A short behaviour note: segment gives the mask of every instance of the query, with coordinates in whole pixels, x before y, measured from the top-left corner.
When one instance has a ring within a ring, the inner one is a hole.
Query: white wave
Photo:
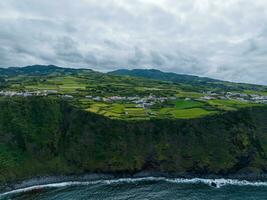
[[[197,178],[189,179],[177,178],[175,179],[166,179],[167,182],[183,184],[200,184],[198,183],[206,184],[210,186],[214,186],[218,188],[219,188],[226,185],[245,186],[267,186],[267,182],[259,182],[261,181],[254,182],[245,180],[229,179],[209,179]]]
[[[74,181],[58,183],[46,184],[33,186],[14,190],[0,194],[0,199],[8,195],[12,195],[20,193],[30,192],[30,191],[46,189],[53,188],[59,188],[75,186],[83,186],[100,184],[111,185],[109,184],[130,183],[135,183],[147,181],[163,181],[171,183],[180,184],[205,184],[211,186],[213,186],[219,188],[226,185],[247,186],[267,186],[267,182],[259,182],[261,181],[254,182],[245,180],[229,179],[214,179],[194,178],[190,179],[184,178],[175,178],[155,177],[146,177],[142,178],[128,178],[112,179],[106,180],[86,181],[82,182],[78,181]]]

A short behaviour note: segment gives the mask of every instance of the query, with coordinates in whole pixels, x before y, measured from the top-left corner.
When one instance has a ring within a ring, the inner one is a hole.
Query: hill
[[[53,65],[31,65],[33,66],[18,67],[0,68],[0,76],[15,76],[19,75],[38,76],[42,76],[52,74],[72,74],[77,73],[83,71],[92,71],[88,69],[82,69],[64,68]]]
[[[260,90],[266,90],[267,88],[266,86],[254,85],[253,84],[235,83],[213,79],[205,77],[201,77],[183,74],[179,74],[168,72],[163,72],[159,70],[153,69],[136,69],[130,70],[124,69],[121,69],[110,72],[108,74],[126,76],[136,77],[140,77],[144,78],[171,82],[195,86],[196,87],[213,89],[229,91],[231,90],[235,90],[246,89],[251,90],[255,89]]]
[[[43,175],[60,175],[93,172],[122,173],[133,173],[145,170],[172,173],[183,175],[199,174],[204,175],[215,174],[223,176],[235,173],[258,175],[267,171],[267,126],[267,89],[263,86],[257,86],[252,90],[250,85],[215,81],[208,79],[203,79],[197,85],[198,77],[193,77],[194,81],[182,82],[157,80],[149,78],[115,75],[96,72],[91,70],[62,68],[55,66],[44,66],[37,65],[21,68],[15,68],[1,69],[0,80],[0,183]],[[214,84],[221,84],[227,87],[227,92],[218,87],[214,89]]]
[[[120,69],[110,72],[109,73],[109,74],[118,75],[125,75],[139,77],[154,79],[158,80],[176,82],[190,84],[194,84],[212,82],[212,83],[219,82],[224,82],[222,81],[204,77],[200,77],[191,75],[179,74],[168,72],[163,72],[159,70],[153,69],[136,69],[130,70],[124,69]]]

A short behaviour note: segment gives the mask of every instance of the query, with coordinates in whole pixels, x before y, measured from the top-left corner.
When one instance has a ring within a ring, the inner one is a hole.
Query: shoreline
[[[66,175],[53,176],[49,175],[45,176],[39,176],[14,182],[7,183],[1,186],[0,187],[0,195],[4,193],[16,190],[33,187],[38,186],[53,184],[57,184],[67,182],[87,182],[100,181],[122,179],[133,179],[150,178],[152,177],[156,179],[158,178],[175,179],[201,179],[206,180],[219,179],[232,180],[243,181],[256,182],[260,181],[263,182],[267,181],[267,174],[242,174],[220,175],[216,175],[212,174],[208,175],[194,174],[189,174],[169,173],[150,171],[144,171],[132,174],[128,173],[90,173],[86,174]]]

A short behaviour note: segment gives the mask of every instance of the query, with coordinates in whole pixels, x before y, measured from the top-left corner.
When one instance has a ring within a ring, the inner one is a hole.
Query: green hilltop
[[[236,90],[234,91],[247,90],[253,90],[266,91],[267,86],[256,85],[254,84],[236,83],[225,81],[218,80],[206,77],[192,76],[194,75],[179,74],[168,72],[163,72],[159,70],[153,69],[136,69],[130,70],[124,69],[120,69],[110,72],[109,73],[109,74],[135,77],[140,77],[150,79],[165,81],[176,83],[185,84],[189,86],[193,86],[197,88],[195,89],[202,90],[200,89],[206,90],[208,89],[214,91],[231,91]]]

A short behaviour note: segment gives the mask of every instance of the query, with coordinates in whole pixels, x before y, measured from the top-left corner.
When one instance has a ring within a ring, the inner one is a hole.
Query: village
[[[59,92],[55,90],[38,90],[36,91],[18,91],[20,92],[14,91],[0,91],[0,96],[10,96],[8,97],[17,96],[25,97],[34,96],[47,96],[52,94],[56,94]]]
[[[224,100],[237,100],[242,102],[246,102],[259,103],[267,104],[267,96],[260,95],[256,94],[251,94],[232,92],[223,92],[219,93],[209,92],[203,92],[204,96],[199,99],[200,100],[205,100],[203,101],[219,99]]]
[[[150,95],[145,97],[133,96],[117,96],[105,97],[101,97],[97,96],[97,97],[90,96],[86,96],[86,98],[88,98],[94,101],[100,101],[110,103],[120,102],[129,103],[135,104],[137,108],[146,108],[154,105],[158,103],[163,103],[169,100],[176,100],[177,97],[158,97],[154,95]]]
[[[88,98],[94,101],[99,101],[111,103],[118,102],[124,102],[136,104],[136,107],[144,108],[152,106],[158,103],[163,103],[167,101],[174,100],[178,99],[179,98],[174,96],[168,97],[158,97],[154,95],[150,95],[146,97],[132,96],[134,97],[118,96],[105,97],[95,96],[97,97],[90,96],[86,96],[86,98]],[[218,99],[225,100],[235,100],[243,102],[259,103],[263,104],[267,104],[267,96],[263,96],[255,94],[250,94],[252,95],[241,93],[235,93],[231,92],[221,93],[220,94],[212,92],[204,92],[202,97],[201,97],[197,99],[193,99],[188,97],[182,98],[186,101],[196,100],[203,101],[214,100]]]
[[[90,95],[83,97],[95,102],[116,103],[128,103],[135,104],[135,107],[140,108],[148,108],[156,104],[161,104],[168,101],[173,101],[179,98],[175,96],[164,97],[160,97],[151,94],[151,95],[143,97],[137,96],[109,96],[111,97],[95,96]],[[196,100],[201,101],[206,101],[219,99],[222,100],[235,100],[243,102],[249,102],[254,103],[267,104],[267,96],[264,96],[256,94],[249,94],[233,92],[227,92],[217,93],[209,91],[202,93],[202,97],[194,99],[187,97],[181,98],[180,96],[179,99],[184,99],[184,101]],[[8,97],[17,96],[25,97],[34,96],[41,96],[56,95],[62,98],[69,99],[75,98],[73,95],[67,94],[61,94],[56,90],[37,90],[35,91],[0,91],[0,96],[10,96]]]

